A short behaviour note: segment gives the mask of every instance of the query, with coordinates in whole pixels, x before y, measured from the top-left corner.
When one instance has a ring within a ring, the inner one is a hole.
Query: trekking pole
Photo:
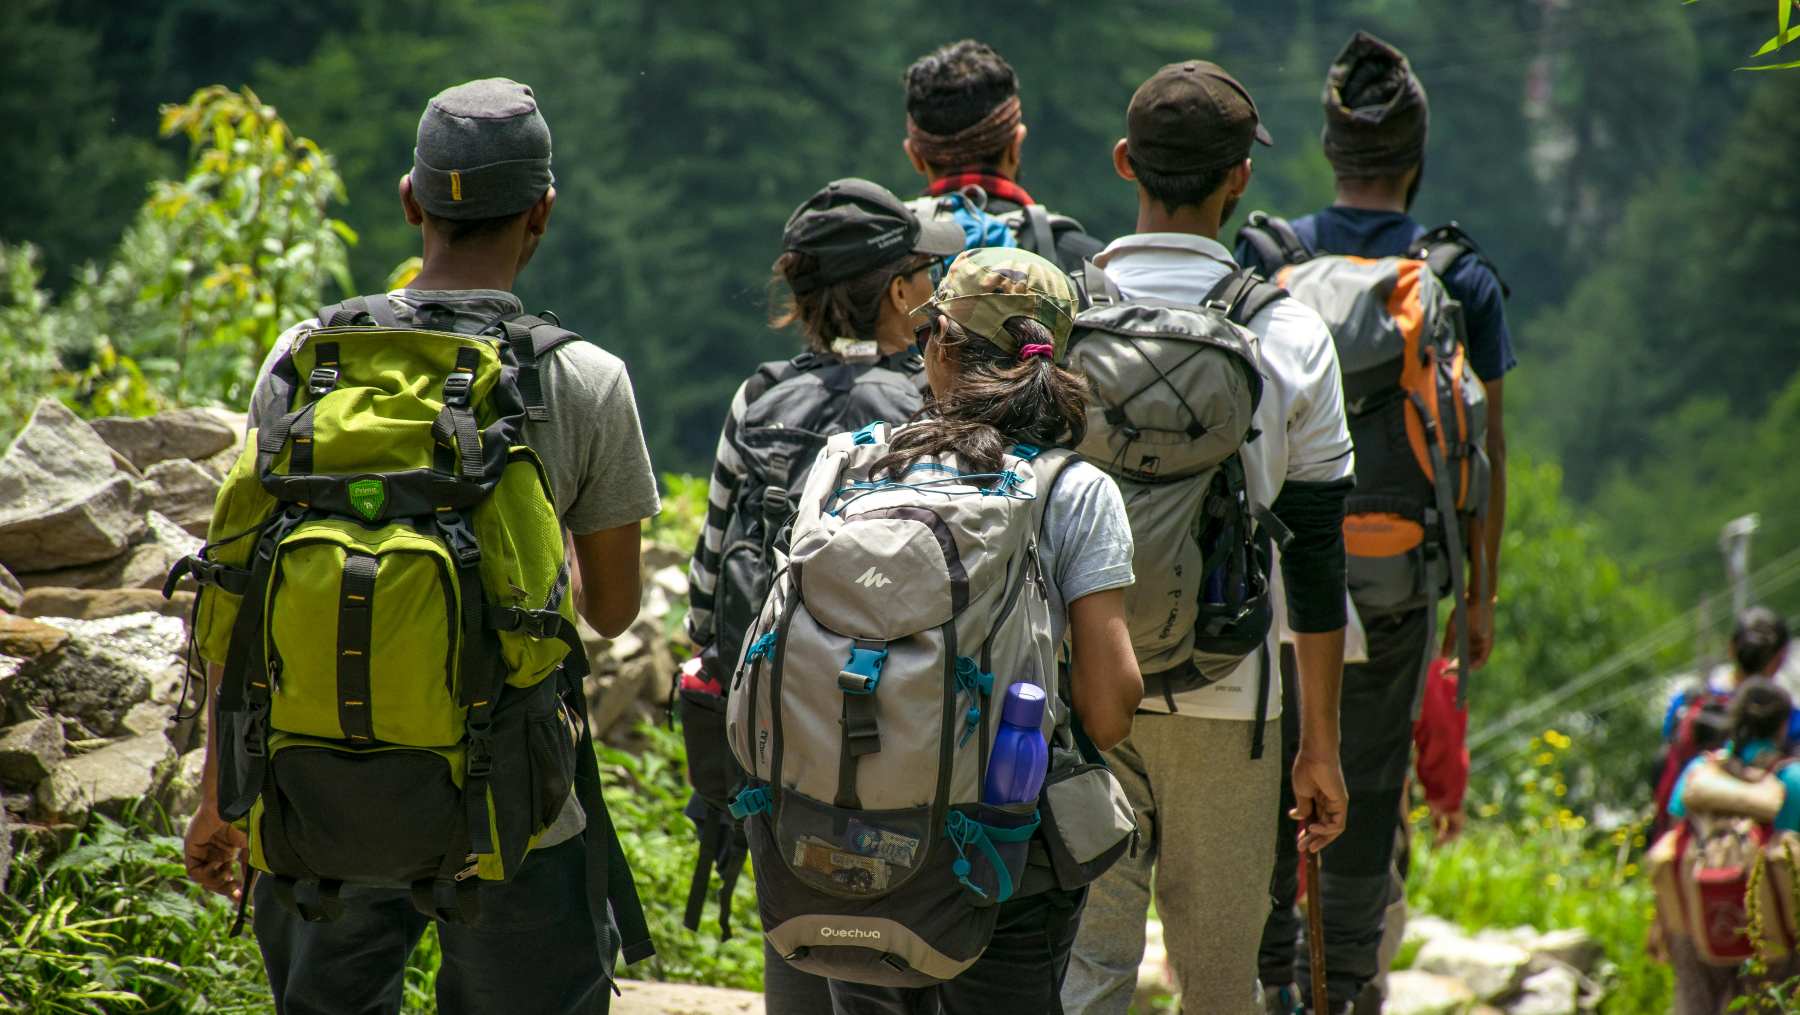
[[[1320,879],[1321,859],[1316,851],[1306,848],[1303,852],[1308,893],[1307,905],[1308,937],[1312,993],[1311,1011],[1316,1012],[1327,1012],[1326,971],[1325,965],[1322,890]]]

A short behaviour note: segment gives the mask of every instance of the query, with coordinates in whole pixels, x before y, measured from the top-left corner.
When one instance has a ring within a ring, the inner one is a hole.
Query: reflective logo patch
[[[364,478],[351,481],[346,488],[352,506],[370,522],[379,518],[385,502],[385,482],[379,478]]]

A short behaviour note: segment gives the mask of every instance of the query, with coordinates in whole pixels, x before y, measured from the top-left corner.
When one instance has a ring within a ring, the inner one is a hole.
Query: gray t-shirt
[[[630,524],[655,515],[661,505],[626,367],[617,357],[589,343],[578,341],[560,345],[540,367],[541,383],[552,419],[545,422],[526,421],[522,437],[544,463],[559,519],[567,530],[582,535]],[[474,334],[501,315],[522,311],[514,294],[495,290],[442,291],[401,289],[387,295],[398,319],[403,323]],[[285,410],[265,380],[275,360],[321,324],[315,319],[300,323],[280,336],[260,369],[248,412],[248,426],[255,427]],[[539,839],[539,849],[559,844],[582,832],[586,817],[573,797]]]
[[[1090,594],[1131,585],[1135,580],[1132,565],[1134,547],[1128,518],[1117,485],[1110,477],[1086,461],[1076,460],[1059,477],[1046,510],[1040,556],[1050,580],[1050,595],[1054,628],[1059,643],[1067,630],[1068,615],[1067,604]]]

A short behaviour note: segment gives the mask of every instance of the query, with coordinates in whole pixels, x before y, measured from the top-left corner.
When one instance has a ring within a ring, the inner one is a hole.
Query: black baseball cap
[[[1201,173],[1248,158],[1253,140],[1264,145],[1274,145],[1247,90],[1221,67],[1208,61],[1193,60],[1165,65],[1136,90],[1127,110],[1127,145],[1132,158],[1145,169],[1172,175]]]
[[[797,292],[809,291],[859,275],[912,254],[946,257],[962,252],[966,241],[961,227],[949,220],[922,219],[888,189],[865,179],[847,178],[831,182],[796,209],[784,227],[783,250],[810,254],[818,260],[816,271],[789,279]]]

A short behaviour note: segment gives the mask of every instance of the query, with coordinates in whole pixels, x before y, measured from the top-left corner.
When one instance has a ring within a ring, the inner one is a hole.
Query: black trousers
[[[1342,765],[1350,802],[1344,834],[1321,854],[1320,902],[1323,906],[1328,999],[1333,1010],[1354,1000],[1380,971],[1378,954],[1391,892],[1391,870],[1411,752],[1414,714],[1434,633],[1434,610],[1426,610],[1365,621],[1370,660],[1345,666],[1340,716]],[[1298,982],[1304,995],[1310,995],[1310,962],[1303,944],[1305,928],[1296,905],[1299,871],[1296,823],[1286,816],[1294,804],[1290,770],[1299,746],[1297,673],[1290,647],[1283,646],[1282,682],[1285,758],[1270,911],[1259,953],[1260,978],[1266,990]]]
[[[999,1015],[1016,1012],[1049,1015],[1062,1015],[1060,993],[1088,889],[1084,887],[1071,892],[1056,889],[1002,903],[990,945],[975,963],[953,980],[932,987],[896,988],[829,981],[836,1015]]]
[[[563,1015],[604,1015],[612,1000],[586,903],[583,835],[530,856],[510,883],[481,887],[481,916],[475,925],[438,924],[442,961],[436,982],[436,1002],[441,1015],[488,1015],[505,1012]],[[393,1015],[401,1011],[405,964],[429,921],[414,908],[406,890],[344,888],[341,895],[344,913],[334,921],[310,924],[282,907],[265,877],[254,888],[254,925],[278,1015]]]

